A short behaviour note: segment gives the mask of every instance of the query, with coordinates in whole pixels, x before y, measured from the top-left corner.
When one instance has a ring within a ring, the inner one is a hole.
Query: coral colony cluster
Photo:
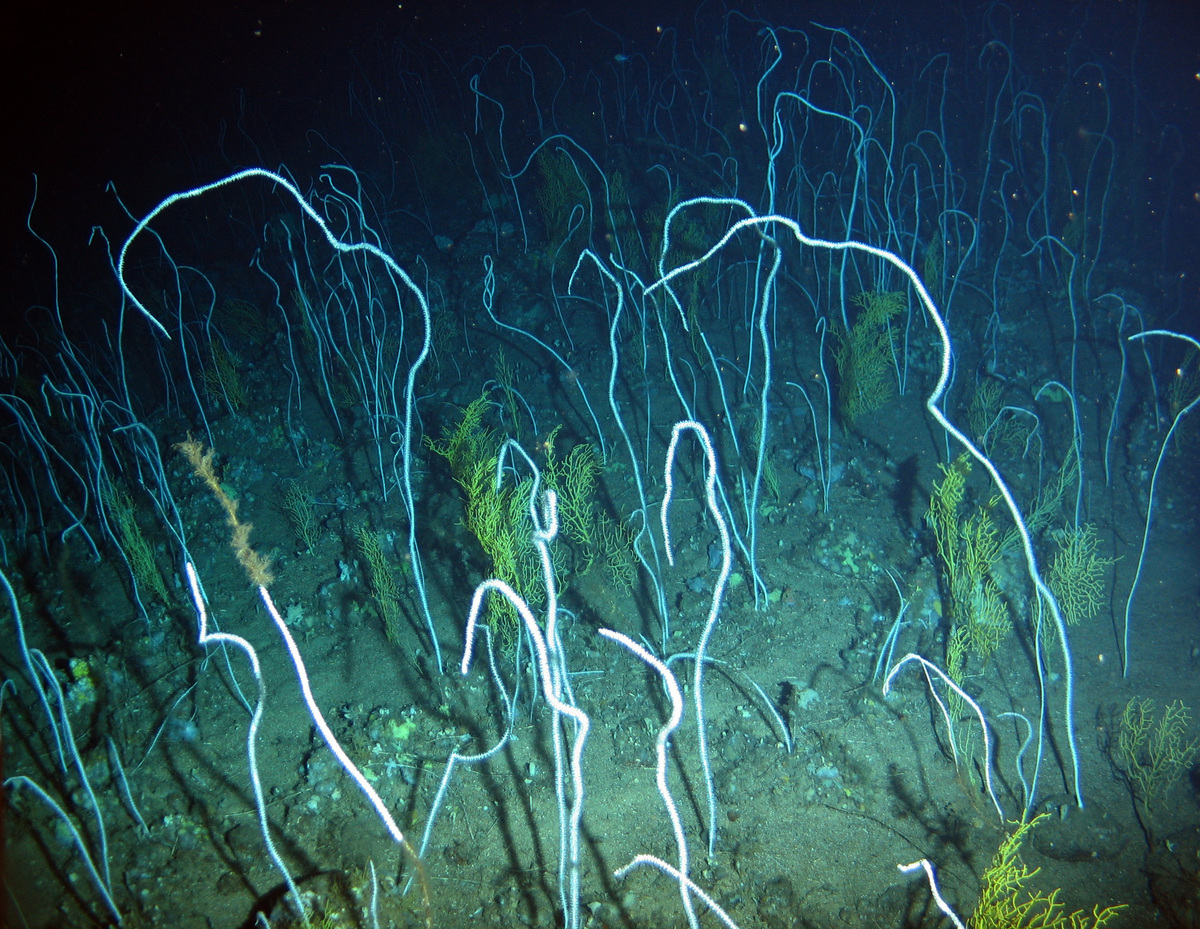
[[[679,23],[629,37],[582,11],[564,17],[560,42],[474,47],[404,42],[363,55],[340,122],[296,133],[294,154],[253,108],[223,142],[227,170],[196,167],[193,185],[119,191],[124,219],[92,235],[108,273],[77,286],[34,202],[21,236],[45,293],[0,344],[4,786],[8,815],[5,918],[15,925],[665,927],[1194,925],[1200,902],[1200,816],[1191,786],[1197,751],[1196,462],[1200,346],[1177,238],[1185,135],[1152,104],[1127,45],[1146,10],[1121,8],[1109,34],[1083,14],[1044,40],[1004,3],[961,9],[945,42],[910,42],[866,24],[775,21],[707,2]]]

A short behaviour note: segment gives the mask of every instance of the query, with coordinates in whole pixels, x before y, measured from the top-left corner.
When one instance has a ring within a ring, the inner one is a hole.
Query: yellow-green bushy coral
[[[242,360],[219,343],[213,343],[209,364],[203,369],[202,380],[209,397],[215,401],[224,400],[228,405],[231,412],[239,412],[245,408],[248,401],[238,368]]]
[[[1115,559],[1102,557],[1097,554],[1098,537],[1094,526],[1085,525],[1057,530],[1052,534],[1058,548],[1047,576],[1047,582],[1058,601],[1067,624],[1074,625],[1094,615],[1101,606],[1104,592],[1103,580],[1105,569],[1115,563]]]
[[[1020,857],[1021,846],[1028,833],[1049,815],[1044,813],[1031,820],[1017,824],[1015,830],[1002,841],[988,868],[984,871],[980,896],[974,912],[968,921],[969,929],[1103,929],[1124,909],[1125,905],[1101,907],[1095,904],[1090,914],[1082,910],[1066,913],[1064,904],[1058,901],[1061,890],[1056,888],[1048,894],[1028,886],[1041,869],[1030,870]]]
[[[596,511],[595,504],[599,467],[593,448],[584,444],[577,445],[561,460],[556,453],[555,442],[559,429],[555,428],[544,444],[546,462],[543,477],[547,485],[557,492],[560,530],[578,549],[581,571],[588,570],[596,557],[597,545],[595,530]]]
[[[851,426],[862,416],[878,410],[892,398],[894,390],[891,368],[893,364],[893,337],[889,321],[904,308],[906,298],[904,292],[864,292],[851,297],[851,302],[862,308],[850,330],[835,326],[836,343],[834,357],[839,377],[839,406],[846,423]]]
[[[169,606],[171,601],[164,578],[157,564],[153,548],[145,536],[136,518],[136,511],[132,498],[123,489],[111,484],[103,498],[103,504],[116,529],[119,544],[129,564],[138,588],[152,593],[162,603]]]
[[[1011,626],[1007,605],[992,573],[1002,549],[1000,536],[992,515],[997,502],[995,498],[966,516],[962,512],[966,480],[971,470],[971,459],[964,454],[948,467],[942,466],[943,480],[934,485],[927,520],[934,531],[939,562],[950,599],[948,616],[953,624],[965,626],[966,643],[979,658],[986,659],[998,648]]]
[[[1111,750],[1113,760],[1126,778],[1135,797],[1148,811],[1155,801],[1169,790],[1193,764],[1200,749],[1200,739],[1186,740],[1191,718],[1189,708],[1179,700],[1167,705],[1159,718],[1151,700],[1134,697],[1127,704],[1117,725],[1117,739]]]
[[[513,432],[513,437],[520,441],[520,417],[517,402],[517,392],[515,386],[516,374],[514,368],[502,350],[497,355],[496,367],[497,371],[496,381],[504,398],[504,407],[507,420]]]
[[[552,258],[580,228],[586,229],[590,224],[591,200],[588,191],[571,158],[566,152],[543,148],[535,158],[540,178],[536,195],[546,235],[546,254]]]
[[[296,481],[288,480],[284,486],[282,507],[287,516],[298,541],[302,543],[307,551],[312,551],[320,537],[320,528],[316,519],[313,499],[306,489]]]
[[[391,568],[387,561],[378,535],[365,527],[360,527],[357,532],[360,549],[368,568],[370,586],[381,612],[387,637],[394,645],[399,641],[401,610],[399,592]]]
[[[577,570],[581,573],[589,570],[598,558],[602,557],[611,577],[624,588],[631,587],[636,576],[636,556],[633,548],[635,535],[629,526],[605,513],[599,504],[598,490],[601,465],[592,446],[585,444],[576,445],[564,459],[559,459],[554,451],[553,440],[558,430],[554,430],[546,444],[547,462],[544,477],[548,485],[557,491],[561,534],[575,549],[578,559]]]
[[[440,442],[426,440],[427,447],[448,460],[451,473],[465,493],[465,523],[489,561],[488,574],[509,584],[535,607],[540,602],[544,583],[541,562],[532,542],[534,527],[530,515],[530,479],[514,480],[506,468],[503,480],[498,480],[502,434],[482,422],[490,402],[483,396],[464,409],[461,421],[446,429]],[[574,446],[564,458],[558,455],[556,444],[560,429],[556,428],[537,446],[546,459],[541,471],[542,489],[553,489],[557,493],[559,526],[557,544],[568,544],[575,556],[573,571],[581,574],[589,569],[603,555],[613,577],[630,586],[635,573],[632,534],[602,512],[598,504],[600,464],[593,447],[582,443]],[[500,641],[515,642],[517,616],[508,601],[496,599],[489,606]],[[571,561],[555,558],[556,570]],[[555,578],[561,586],[565,578]]]
[[[635,545],[637,534],[627,522],[619,521],[601,513],[597,522],[597,533],[600,546],[604,552],[605,564],[612,581],[620,587],[627,590],[632,588],[637,576],[637,563]]]
[[[456,425],[443,431],[443,441],[438,442],[426,436],[424,440],[425,445],[437,454],[447,459],[453,477],[461,485],[466,487],[465,481],[480,461],[492,455],[498,443],[494,431],[482,424],[483,417],[491,402],[485,393],[472,402],[464,409],[462,417]]]
[[[527,481],[515,486],[507,483],[496,486],[497,458],[487,458],[477,462],[464,488],[467,492],[466,523],[491,563],[490,576],[503,580],[529,601],[536,603],[540,573],[536,554],[531,541],[533,527],[529,518]],[[515,642],[518,619],[512,604],[506,598],[495,598],[488,604],[498,637],[505,646]]]
[[[531,544],[532,525],[528,517],[528,487],[506,481],[497,485],[498,460],[501,437],[494,429],[483,424],[483,418],[492,402],[484,394],[465,408],[460,422],[444,430],[442,442],[426,439],[426,446],[447,460],[453,477],[465,493],[465,522],[490,562],[489,575],[509,584],[524,597],[531,598],[537,587],[538,572],[535,553]],[[507,644],[515,641],[517,616],[508,600],[494,599],[489,607],[498,637]]]

